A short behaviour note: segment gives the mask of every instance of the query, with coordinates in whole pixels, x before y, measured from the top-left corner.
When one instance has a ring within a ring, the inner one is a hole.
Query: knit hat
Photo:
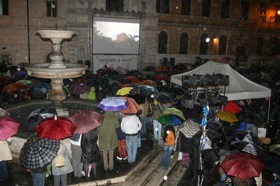
[[[186,138],[192,138],[197,132],[201,130],[200,125],[197,123],[189,119],[187,120],[183,123],[183,127],[181,128],[180,129],[180,130],[184,135]]]

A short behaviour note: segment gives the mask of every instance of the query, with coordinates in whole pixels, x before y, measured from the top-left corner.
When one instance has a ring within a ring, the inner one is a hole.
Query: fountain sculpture
[[[51,63],[35,64],[31,64],[25,67],[26,70],[29,76],[34,76],[32,77],[47,79],[51,79],[52,88],[49,92],[48,97],[53,103],[54,107],[56,107],[59,115],[67,115],[67,109],[63,106],[62,101],[66,99],[66,94],[63,89],[63,79],[72,78],[76,78],[82,76],[88,68],[86,65],[79,64],[65,63],[63,61],[64,58],[61,49],[62,39],[71,39],[74,33],[73,31],[57,30],[38,30],[37,32],[42,38],[47,39],[51,39],[53,47],[53,51],[50,57]]]

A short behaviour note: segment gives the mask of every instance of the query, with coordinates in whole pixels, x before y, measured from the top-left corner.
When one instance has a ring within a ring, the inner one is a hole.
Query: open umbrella
[[[112,111],[117,111],[121,110],[126,109],[128,104],[126,100],[120,97],[106,97],[108,98],[103,98],[99,104],[98,103],[97,107],[103,110]]]
[[[31,112],[27,118],[28,131],[29,130],[34,130],[34,129],[42,120],[46,118],[53,117],[56,115],[58,115],[56,109],[52,107],[43,107],[38,109],[37,109]]]
[[[53,140],[42,138],[40,138],[36,135],[34,135],[27,139],[27,140],[24,144],[20,152],[20,155],[19,159],[22,166],[27,169],[35,169],[43,167],[51,162],[54,158],[55,157],[60,146],[60,141]]]
[[[245,130],[241,131],[237,131],[239,132],[235,133],[234,138],[236,140],[241,140],[246,142],[250,142],[255,144],[257,145],[261,145],[261,141],[259,137],[253,133]]]
[[[90,87],[87,83],[87,81],[82,79],[76,79],[78,80],[74,80],[72,84],[71,84],[69,88],[72,94],[77,94],[75,95],[82,94],[83,94],[89,91]]]
[[[236,118],[235,114],[232,113],[227,111],[218,111],[216,114],[216,118],[217,116],[220,120],[225,121],[230,123],[237,122],[239,121],[237,117]]]
[[[8,85],[3,88],[2,92],[6,93],[10,93],[16,91],[17,91],[22,88],[26,88],[26,87],[23,83],[19,82],[14,82],[16,83],[12,83]]]
[[[57,116],[53,117],[47,118],[43,120],[36,126],[34,130],[38,135],[41,138],[47,138],[53,140],[59,140],[72,136],[77,127],[68,119],[64,117],[60,116]]]
[[[159,102],[164,103],[166,103],[174,101],[174,99],[173,97],[170,93],[166,92],[161,91],[163,92],[158,92],[151,95],[153,98]]]
[[[139,104],[132,98],[127,97],[123,97],[123,100],[124,98],[127,102],[127,108],[119,111],[122,113],[125,114],[135,114],[139,112],[140,108]]]
[[[231,146],[235,148],[240,151],[245,152],[256,156],[260,156],[263,155],[263,149],[259,146],[253,143],[244,141],[232,141],[231,144]]]
[[[75,134],[79,134],[86,133],[102,125],[102,124],[104,117],[103,115],[99,113],[88,109],[84,109],[84,110],[77,111],[70,116],[69,118],[72,122],[73,124],[77,126],[77,128],[74,133]]]
[[[241,110],[240,106],[236,103],[232,101],[228,101],[228,102],[224,107],[224,111],[227,111],[232,113],[235,114],[241,111]]]
[[[226,156],[225,160],[221,163],[221,166],[227,175],[236,177],[242,179],[246,179],[254,177],[258,177],[262,171],[264,165],[257,156],[251,155],[253,154],[244,153],[240,152],[240,153],[231,154],[227,156]]]
[[[125,96],[129,94],[129,92],[134,88],[132,87],[124,87],[120,89],[116,92],[116,95],[121,96]]]
[[[130,94],[134,94],[132,95],[138,94],[142,95],[146,97],[149,97],[151,94],[156,93],[159,91],[154,87],[146,85],[135,85],[134,87],[133,85],[133,89],[130,92]]]
[[[171,114],[167,115],[163,115],[158,118],[157,117],[157,121],[161,123],[163,125],[171,125],[175,126],[184,124],[183,123],[183,120],[179,117],[176,115]]]
[[[143,80],[138,83],[138,84],[151,86],[154,87],[156,87],[157,86],[155,82],[151,80]]]
[[[165,115],[172,114],[177,116],[184,120],[185,120],[185,119],[184,115],[182,111],[174,107],[169,107],[171,108],[168,108],[163,111],[163,115]]]
[[[274,144],[269,147],[269,152],[270,152],[279,156],[280,156],[280,144]]]
[[[145,103],[145,99],[147,99],[142,95],[138,94],[134,95],[128,94],[127,97],[133,98],[138,104],[142,104]]]
[[[191,138],[197,133],[202,130],[201,129],[201,128],[199,124],[190,119],[186,120],[183,124],[183,127],[179,129],[181,133],[182,132],[186,138]]]
[[[0,139],[1,141],[5,140],[14,135],[17,134],[18,130],[18,129],[20,125],[16,120],[9,116],[4,116],[0,117]]]

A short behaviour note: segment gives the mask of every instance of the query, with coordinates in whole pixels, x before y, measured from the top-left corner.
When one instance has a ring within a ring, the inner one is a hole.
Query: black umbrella
[[[253,143],[248,142],[244,141],[234,141],[231,143],[232,147],[233,147],[240,151],[248,153],[254,155],[258,156],[262,156],[263,154],[263,149],[259,146]]]
[[[25,142],[20,152],[20,157],[19,159],[22,166],[27,169],[35,169],[43,167],[51,162],[54,158],[55,157],[60,146],[60,141],[58,140],[52,140],[44,138],[40,138],[36,135],[33,135]]]
[[[131,89],[130,94],[134,94],[133,95],[139,94],[143,96],[148,97],[152,95],[153,93],[157,93],[158,92],[157,88],[151,86],[145,85],[134,85],[132,91]]]
[[[246,131],[244,130],[245,131],[240,131],[236,133],[235,132],[234,139],[235,140],[239,140],[253,143],[257,145],[261,145],[261,141],[258,136],[251,132]]]
[[[169,93],[167,92],[162,91],[162,92],[155,93],[151,95],[153,98],[159,102],[164,103],[173,102],[174,100],[173,96]]]
[[[28,130],[32,130],[33,131],[34,129],[43,119],[55,116],[55,115],[59,115],[58,114],[55,108],[51,107],[44,107],[37,109],[31,112],[29,116],[27,118]]]
[[[264,166],[265,164],[265,169],[278,175],[280,175],[280,159],[279,157],[275,157],[273,156],[268,158],[267,158],[263,160]]]

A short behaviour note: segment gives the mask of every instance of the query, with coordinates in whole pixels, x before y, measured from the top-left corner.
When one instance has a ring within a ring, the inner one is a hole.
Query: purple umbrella
[[[99,108],[106,111],[106,110],[109,111],[118,111],[123,110],[127,108],[128,104],[127,100],[120,97],[106,97],[108,98],[103,98],[99,104],[96,106]]]

